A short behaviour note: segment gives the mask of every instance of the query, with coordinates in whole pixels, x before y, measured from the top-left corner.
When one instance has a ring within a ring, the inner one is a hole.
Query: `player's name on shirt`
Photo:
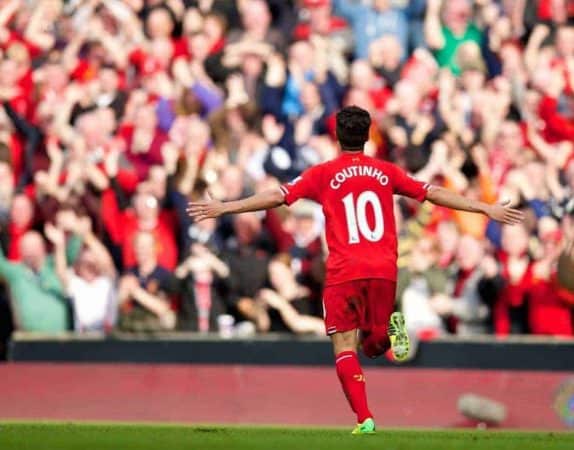
[[[330,187],[335,190],[339,189],[345,182],[348,179],[359,176],[366,176],[374,178],[383,186],[389,185],[389,178],[381,169],[366,165],[359,165],[357,166],[353,166],[347,167],[339,171],[331,178]]]

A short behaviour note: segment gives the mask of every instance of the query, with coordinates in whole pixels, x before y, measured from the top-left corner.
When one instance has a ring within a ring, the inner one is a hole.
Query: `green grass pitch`
[[[512,449],[529,450],[574,450],[574,433],[487,431],[483,430],[469,431],[388,430],[382,429],[376,435],[364,436],[352,436],[347,429],[251,427],[195,426],[56,423],[0,423],[0,449],[5,450],[182,450],[288,450],[292,449],[311,450],[375,450],[508,450]]]

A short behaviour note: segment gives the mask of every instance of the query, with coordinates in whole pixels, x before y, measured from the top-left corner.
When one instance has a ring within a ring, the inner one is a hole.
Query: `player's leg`
[[[361,331],[361,347],[364,355],[369,358],[374,359],[386,353],[391,346],[387,331],[387,326],[382,327],[375,327],[372,329]]]
[[[395,359],[400,361],[407,358],[409,350],[409,340],[403,315],[399,312],[394,312],[396,289],[396,283],[383,279],[373,279],[368,281],[366,298],[367,312],[367,318],[363,325],[362,339],[361,343],[364,354],[370,358],[375,358],[387,352],[391,347]]]
[[[370,358],[376,358],[386,353],[391,346],[390,340],[387,332],[389,320],[394,309],[395,297],[395,284],[390,281],[381,279],[365,280],[365,303],[366,307],[365,314],[361,324],[362,329],[360,334],[363,353]]]
[[[354,434],[368,434],[374,432],[375,427],[371,412],[368,407],[366,394],[365,377],[360,364],[357,353],[357,347],[358,343],[357,330],[355,329],[349,331],[339,332],[331,335],[335,356],[336,369],[342,388],[349,403],[352,409],[357,414],[357,426],[353,431]]]
[[[359,323],[359,312],[362,308],[359,302],[359,291],[355,282],[349,282],[325,287],[323,295],[324,317],[326,332],[331,338],[335,356],[336,370],[343,390],[353,411],[357,414],[357,419],[360,426],[366,422],[365,432],[372,432],[374,428],[374,423],[367,404],[364,375],[357,354],[357,346],[358,342],[357,331]]]

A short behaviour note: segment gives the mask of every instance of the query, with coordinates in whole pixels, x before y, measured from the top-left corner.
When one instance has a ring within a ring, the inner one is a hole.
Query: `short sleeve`
[[[86,287],[85,283],[84,283],[80,277],[78,277],[73,269],[68,269],[67,274],[68,283],[65,287],[65,291],[68,296],[72,298],[73,301],[77,301],[77,299],[81,298],[83,292]]]
[[[307,199],[319,202],[320,196],[320,166],[316,166],[307,170],[301,175],[290,182],[283,185],[280,188],[284,195],[285,203],[290,205],[300,199]]]
[[[410,176],[403,170],[397,166],[393,165],[393,180],[394,193],[406,196],[414,199],[420,202],[425,201],[427,193],[430,187],[430,184],[419,181]]]

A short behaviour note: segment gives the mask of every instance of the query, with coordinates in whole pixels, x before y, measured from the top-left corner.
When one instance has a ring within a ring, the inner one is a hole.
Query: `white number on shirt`
[[[358,196],[356,204],[354,198],[354,194],[350,193],[342,199],[345,209],[350,244],[358,243],[360,239],[359,233],[366,239],[372,242],[376,242],[380,240],[384,233],[384,223],[382,207],[378,197],[373,191],[364,191]],[[369,226],[366,215],[366,211],[367,203],[371,205],[374,215],[374,229]]]

